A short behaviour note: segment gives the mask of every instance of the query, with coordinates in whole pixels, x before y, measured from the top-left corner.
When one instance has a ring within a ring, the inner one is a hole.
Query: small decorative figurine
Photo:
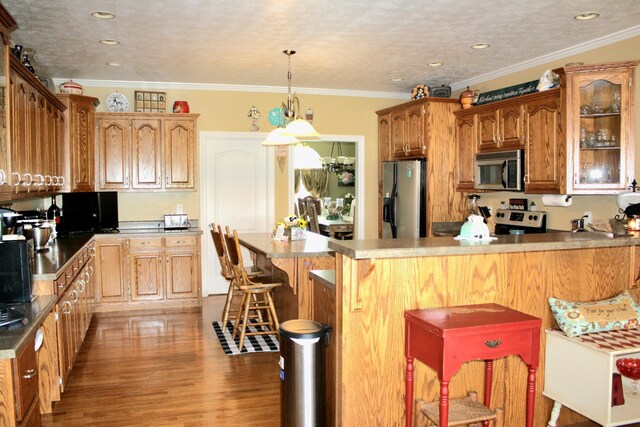
[[[559,86],[560,79],[557,73],[556,73],[551,70],[546,70],[542,75],[537,86],[537,91],[543,91],[551,89]]]
[[[472,107],[472,104],[474,100],[475,95],[473,90],[471,90],[468,85],[465,91],[461,92],[459,100],[460,100],[463,109],[467,109]]]
[[[250,119],[251,121],[250,130],[255,131],[259,131],[258,120],[261,115],[261,114],[257,107],[255,105],[250,108],[250,109],[247,115]]]
[[[413,88],[411,96],[413,100],[415,100],[423,98],[429,96],[429,89],[427,85],[422,84],[418,84]]]
[[[314,114],[313,110],[310,108],[308,108],[305,113],[305,119],[311,124],[313,124],[313,120]]]

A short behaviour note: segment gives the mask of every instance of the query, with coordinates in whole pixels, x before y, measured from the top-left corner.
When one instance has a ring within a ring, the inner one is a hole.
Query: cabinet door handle
[[[497,340],[491,340],[485,341],[485,345],[490,348],[495,348],[499,346],[502,342],[503,341],[499,339]]]
[[[36,376],[37,375],[37,371],[34,369],[29,369],[27,370],[26,370],[23,376],[24,379],[30,379]]]

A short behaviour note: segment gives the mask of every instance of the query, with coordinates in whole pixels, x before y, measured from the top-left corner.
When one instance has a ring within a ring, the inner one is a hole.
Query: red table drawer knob
[[[499,339],[497,340],[493,340],[485,341],[485,345],[490,348],[495,348],[499,346],[502,342],[503,341]]]

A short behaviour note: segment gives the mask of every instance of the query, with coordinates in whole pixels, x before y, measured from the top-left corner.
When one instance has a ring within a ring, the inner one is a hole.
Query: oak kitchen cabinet
[[[57,297],[54,313],[57,319],[54,332],[48,331],[47,336],[56,337],[57,369],[50,367],[48,376],[40,384],[41,389],[40,406],[43,412],[50,412],[52,400],[59,400],[61,394],[65,389],[67,380],[76,357],[85,337],[95,309],[95,241],[91,239],[82,246],[56,274],[55,279],[40,279],[34,280],[34,295],[53,295]]]
[[[422,158],[426,158],[427,170],[427,180],[426,197],[427,211],[426,223],[427,236],[431,235],[431,223],[436,222],[464,221],[465,196],[455,190],[455,174],[457,169],[455,136],[456,132],[456,120],[453,113],[461,108],[458,100],[442,98],[423,98],[378,111],[379,159],[378,183],[379,187],[379,237],[382,232],[382,217],[381,213],[382,199],[382,165],[384,161]]]
[[[524,141],[522,136],[523,124],[523,113],[521,105],[507,105],[507,106],[493,110],[484,111],[477,114],[479,138],[478,139],[478,152],[492,151],[498,149],[518,149],[524,147]]]
[[[524,178],[525,193],[575,194],[598,194],[615,193],[625,190],[634,178],[634,139],[633,118],[634,70],[640,61],[623,62],[559,68],[555,70],[561,77],[560,88],[523,96],[476,107],[456,113],[458,130],[458,160],[472,173],[464,173],[462,166],[458,172],[456,187],[459,191],[471,191],[475,170],[471,167],[476,152],[509,150],[523,146],[525,155]],[[501,124],[500,117],[507,117]]]
[[[65,179],[64,186],[65,191],[95,191],[95,165],[94,120],[95,109],[99,103],[98,98],[68,94],[57,94],[56,97],[67,107],[63,115],[64,126],[63,147],[62,151],[63,155],[62,165]]]
[[[40,416],[38,394],[38,365],[35,348],[35,336],[33,332],[28,338],[16,358],[0,360],[0,413],[0,425],[7,426],[40,426]]]
[[[128,298],[129,277],[128,250],[129,241],[125,238],[117,237],[101,237],[96,240],[96,273],[97,303],[100,304],[112,302],[126,302]]]
[[[567,67],[558,70],[562,84],[566,89],[562,93],[564,112],[563,118],[566,125],[567,162],[566,177],[568,192],[575,194],[604,193],[615,193],[625,190],[634,178],[634,116],[635,70],[640,61],[631,61]]]
[[[8,55],[9,63],[9,75],[7,93],[9,107],[5,113],[10,123],[10,140],[3,143],[6,157],[3,166],[7,169],[3,172],[5,184],[0,186],[0,191],[12,193],[11,199],[28,196],[33,193],[41,194],[61,190],[62,174],[59,161],[60,149],[59,145],[62,126],[62,112],[65,108],[47,88],[12,55]]]
[[[119,309],[164,307],[169,306],[200,305],[200,237],[195,235],[175,234],[170,236],[124,237],[97,238],[98,262],[101,266],[97,269],[98,287],[98,302],[100,311],[110,311]]]
[[[97,143],[98,151],[99,190],[138,191],[195,190],[196,136],[196,122],[199,115],[195,114],[178,115],[170,113],[96,113],[98,133]]]

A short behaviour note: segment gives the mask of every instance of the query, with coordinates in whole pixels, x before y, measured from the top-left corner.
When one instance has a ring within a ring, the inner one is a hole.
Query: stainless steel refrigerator
[[[383,166],[383,220],[382,237],[386,239],[391,238],[413,238],[426,237],[426,160],[392,161],[384,161]]]

